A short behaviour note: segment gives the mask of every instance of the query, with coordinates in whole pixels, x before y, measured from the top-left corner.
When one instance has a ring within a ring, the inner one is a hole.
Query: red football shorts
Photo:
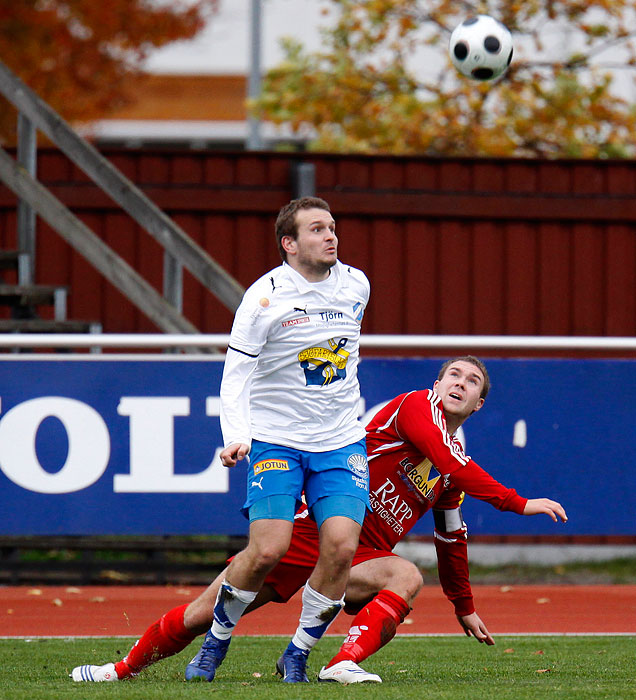
[[[318,533],[315,523],[308,518],[305,519],[295,519],[294,530],[290,546],[286,554],[276,567],[268,574],[264,583],[271,586],[279,597],[281,602],[286,602],[299,590],[303,587],[310,576],[318,558]],[[397,556],[393,552],[376,549],[367,545],[360,544],[353,558],[352,567],[363,562],[378,558]]]

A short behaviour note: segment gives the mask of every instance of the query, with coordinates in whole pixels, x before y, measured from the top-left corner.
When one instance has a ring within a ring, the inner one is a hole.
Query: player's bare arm
[[[234,443],[224,448],[220,454],[220,458],[224,467],[232,467],[236,465],[238,461],[242,460],[246,457],[250,450],[249,444],[241,443]]]
[[[540,498],[536,499],[529,499],[527,502],[522,515],[547,514],[554,522],[558,522],[559,518],[563,522],[567,522],[568,519],[565,511],[561,504],[552,500],[545,498]]]

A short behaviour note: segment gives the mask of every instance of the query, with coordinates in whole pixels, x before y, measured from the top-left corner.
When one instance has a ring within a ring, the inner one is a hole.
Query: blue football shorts
[[[249,457],[250,461],[247,473],[247,497],[242,510],[244,514],[249,513],[250,520],[265,518],[273,518],[293,521],[294,515],[301,502],[303,491],[308,508],[312,510],[317,501],[323,499],[318,509],[322,515],[321,520],[332,515],[346,513],[332,512],[329,507],[330,497],[343,497],[332,501],[341,510],[347,502],[352,503],[356,518],[353,513],[349,516],[360,522],[368,503],[368,465],[366,455],[366,441],[362,440],[338,449],[321,452],[311,452],[265,442],[253,440]]]

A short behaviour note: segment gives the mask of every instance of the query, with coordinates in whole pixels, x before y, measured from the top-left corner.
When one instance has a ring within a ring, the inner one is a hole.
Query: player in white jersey
[[[338,261],[335,223],[326,201],[308,196],[294,201],[282,208],[276,222],[276,236],[283,264],[257,280],[246,292],[234,319],[221,386],[221,424],[225,447],[220,456],[224,466],[232,467],[249,455],[247,499],[243,510],[250,518],[249,545],[232,560],[217,597],[213,623],[199,652],[186,669],[186,678],[212,680],[227,651],[234,626],[261,587],[266,576],[288,550],[291,539],[294,514],[303,494],[320,530],[320,556],[303,592],[303,607],[297,631],[279,662],[286,682],[308,682],[305,667],[308,654],[341,609],[349,571],[368,501],[368,474],[364,429],[356,416],[360,394],[357,376],[360,325],[369,297],[369,282],[363,273]]]
[[[223,411],[221,418],[223,433],[231,443],[248,443],[253,438],[315,452],[338,448],[363,438],[366,431],[356,418],[360,394],[357,374],[360,322],[369,292],[368,281],[362,272],[336,261],[325,281],[310,283],[290,265],[285,263],[257,280],[247,291],[235,317],[222,385]],[[250,378],[249,393],[243,390]]]

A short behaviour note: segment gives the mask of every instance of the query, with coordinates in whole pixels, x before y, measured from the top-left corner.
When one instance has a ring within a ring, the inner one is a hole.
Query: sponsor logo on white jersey
[[[298,318],[292,319],[282,322],[282,327],[287,327],[294,326],[306,323],[308,323],[310,320],[309,316],[306,316]]]
[[[312,385],[324,386],[336,381],[344,379],[346,375],[346,367],[350,353],[344,350],[344,346],[348,343],[348,338],[340,338],[340,340],[328,339],[329,348],[314,346],[301,351],[298,355],[298,359],[304,372],[307,386]]]

